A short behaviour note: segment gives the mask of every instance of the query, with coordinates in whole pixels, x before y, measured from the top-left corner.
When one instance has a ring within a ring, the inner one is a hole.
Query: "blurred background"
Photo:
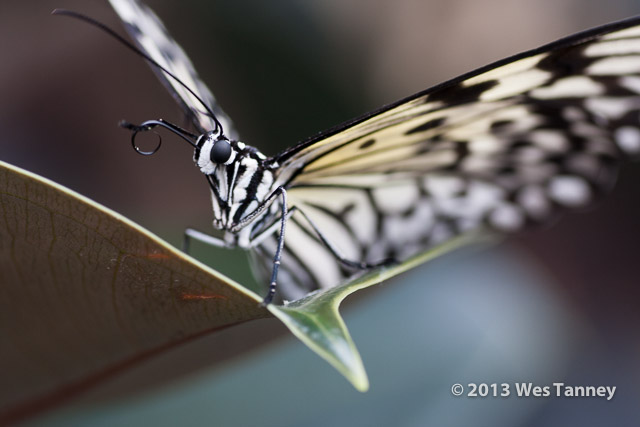
[[[201,353],[200,367],[151,391],[110,399],[87,399],[54,412],[39,421],[51,424],[90,424],[239,425],[507,425],[639,425],[640,421],[640,298],[640,219],[640,163],[623,168],[614,193],[586,212],[568,214],[551,227],[517,236],[497,245],[454,253],[345,302],[345,319],[361,352],[370,377],[372,391],[360,395],[332,369],[271,321],[257,321],[223,332],[227,340],[270,342],[208,369],[206,350]],[[244,141],[270,155],[315,133],[477,67],[584,29],[640,13],[638,0],[367,0],[189,1],[149,1],[238,127]],[[180,110],[143,61],[110,38],[83,23],[49,14],[57,6],[85,13],[123,33],[121,25],[106,2],[79,0],[2,1],[0,5],[0,159],[50,178],[126,216],[178,246],[185,226],[209,230],[211,218],[208,186],[192,162],[192,151],[180,139],[164,134],[163,148],[153,157],[138,156],[130,147],[128,132],[116,126],[120,119],[136,122],[157,117],[184,124]],[[451,396],[452,383],[528,382],[618,386],[614,400],[551,398],[472,398]],[[243,283],[250,283],[243,252],[199,249],[195,256]]]

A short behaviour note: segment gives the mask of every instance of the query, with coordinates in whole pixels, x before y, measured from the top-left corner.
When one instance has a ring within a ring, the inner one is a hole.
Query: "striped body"
[[[261,231],[265,223],[260,218],[270,213],[268,211],[254,220],[249,227],[238,228],[243,219],[255,211],[273,191],[274,178],[273,169],[265,162],[267,158],[255,148],[236,141],[230,141],[231,149],[231,154],[227,162],[220,164],[213,162],[210,154],[214,143],[220,136],[210,131],[199,138],[194,156],[194,160],[203,174],[204,173],[211,188],[212,204],[214,216],[213,224],[214,228],[225,231],[224,240],[230,246],[238,246],[245,249],[252,248],[252,238]]]

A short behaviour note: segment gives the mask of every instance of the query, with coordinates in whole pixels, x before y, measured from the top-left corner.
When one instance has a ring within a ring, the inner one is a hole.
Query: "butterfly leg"
[[[300,209],[296,206],[293,206],[287,210],[286,195],[286,191],[282,188],[277,190],[265,201],[264,205],[267,207],[273,202],[273,198],[280,192],[282,199],[281,210],[282,208],[280,219],[251,239],[251,246],[258,246],[264,239],[272,235],[276,232],[276,227],[280,224],[280,231],[278,238],[276,253],[274,258],[272,274],[269,291],[262,304],[265,306],[271,302],[275,294],[277,278],[277,274],[284,244],[285,226],[287,220],[296,212],[300,212],[301,214],[310,225],[319,238],[337,260],[343,264],[352,268],[361,269],[368,269],[397,262],[397,260],[390,258],[375,263],[359,262],[350,260],[341,255],[339,251],[327,238],[320,230],[316,224]],[[264,211],[263,207],[259,207],[260,211]]]
[[[192,228],[187,228],[184,233],[182,249],[185,253],[189,254],[190,244],[192,239],[196,240],[214,247],[230,247],[225,241],[221,239],[207,234],[199,231]]]
[[[274,234],[279,226],[281,225],[281,217],[277,217],[274,223],[251,239],[251,248],[259,245],[267,238]],[[299,210],[295,207],[288,208],[286,221],[288,221],[294,213]]]
[[[258,207],[230,230],[232,233],[237,232],[247,226],[263,214],[279,196],[281,203],[280,230],[278,237],[278,242],[276,252],[274,256],[272,274],[268,292],[261,305],[266,306],[271,303],[275,294],[276,288],[278,271],[281,261],[281,257],[284,244],[285,228],[287,219],[289,218],[287,204],[286,189],[281,186],[273,191],[259,207]],[[273,232],[276,229],[268,229]]]
[[[287,212],[287,204],[286,191],[283,187],[279,187],[276,191],[280,193],[281,199],[281,210],[280,231],[278,237],[278,243],[273,263],[273,267],[269,290],[262,303],[263,306],[267,306],[272,301],[276,291],[277,275],[281,260],[281,256],[284,245],[285,230],[286,222],[288,217]],[[276,192],[272,193],[276,195]]]

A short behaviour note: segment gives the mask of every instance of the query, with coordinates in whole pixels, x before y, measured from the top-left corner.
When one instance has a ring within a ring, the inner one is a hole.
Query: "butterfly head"
[[[214,217],[213,224],[216,229],[234,230],[246,215],[252,212],[268,194],[273,178],[271,171],[265,170],[265,156],[256,149],[239,141],[231,140],[217,132],[209,132],[200,136],[197,140],[195,149],[194,160],[201,172],[205,174],[211,187]],[[254,177],[260,177],[260,182],[254,182]]]
[[[158,126],[168,129],[188,142],[194,149],[194,160],[201,172],[205,174],[211,188],[214,214],[213,226],[219,229],[234,230],[241,224],[244,217],[252,212],[268,195],[274,179],[273,172],[267,162],[267,157],[256,149],[241,142],[229,139],[220,131],[210,131],[198,136],[162,120],[148,120],[139,125],[135,125],[125,122],[121,122],[121,126],[133,131],[131,142],[134,148],[141,155],[152,155],[160,149],[161,139],[158,140],[158,145],[151,151],[144,151],[136,145],[136,136],[141,132],[149,131]],[[254,176],[261,179],[252,184]]]
[[[213,173],[218,166],[222,165],[226,166],[230,165],[237,160],[245,144],[230,140],[220,133],[214,132],[207,132],[199,137],[197,141],[194,155],[194,159],[203,174],[209,175]]]

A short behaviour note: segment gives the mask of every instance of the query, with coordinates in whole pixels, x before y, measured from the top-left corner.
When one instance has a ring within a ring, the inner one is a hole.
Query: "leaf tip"
[[[367,374],[361,361],[360,365],[360,369],[355,369],[350,372],[351,375],[347,376],[347,378],[357,391],[364,393],[368,391],[370,386]]]

